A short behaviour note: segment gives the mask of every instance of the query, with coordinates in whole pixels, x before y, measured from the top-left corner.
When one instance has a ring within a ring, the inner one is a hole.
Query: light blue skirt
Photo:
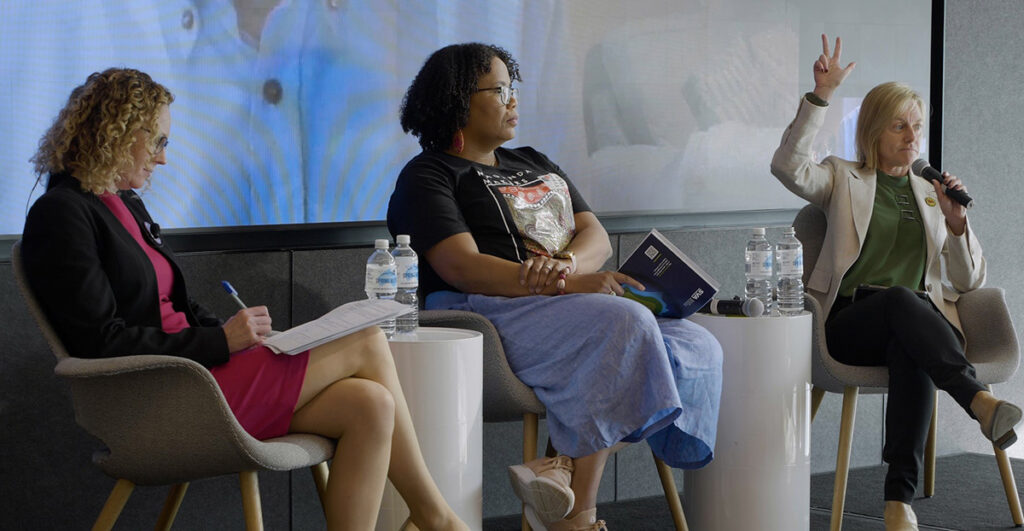
[[[470,310],[488,317],[499,333],[509,363],[518,378],[533,389],[547,409],[547,424],[551,442],[559,452],[575,458],[589,455],[622,441],[633,442],[647,440],[654,453],[673,468],[701,468],[713,458],[722,381],[722,349],[710,332],[689,320],[655,318],[648,308],[628,299],[601,294],[573,294],[558,296],[530,296],[513,298],[445,292],[432,293],[425,302],[428,309]]]

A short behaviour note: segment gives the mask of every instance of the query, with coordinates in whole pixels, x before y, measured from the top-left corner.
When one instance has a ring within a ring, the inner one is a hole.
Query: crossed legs
[[[969,415],[978,419],[982,426],[987,426],[998,402],[976,379],[973,366],[968,362],[952,327],[931,305],[917,298],[910,289],[893,287],[850,305],[837,301],[826,325],[826,335],[830,353],[844,363],[855,365],[887,365],[889,369],[889,397],[886,415],[886,440],[883,455],[889,466],[885,488],[885,500],[910,503],[914,495],[932,408],[935,386],[948,392]]]
[[[385,336],[378,328],[373,327],[312,349],[306,374],[290,428],[292,432],[314,433],[339,439],[327,488],[329,506],[325,509],[329,529],[372,529],[376,523],[377,509],[380,505],[386,478],[390,479],[410,509],[412,522],[421,529],[460,530],[469,529],[450,508],[430,476],[420,450],[408,409]]]

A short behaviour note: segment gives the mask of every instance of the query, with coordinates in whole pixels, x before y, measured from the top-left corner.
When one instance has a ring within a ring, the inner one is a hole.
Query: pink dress
[[[228,362],[210,369],[238,422],[249,434],[258,439],[267,439],[287,434],[303,382],[308,361],[308,351],[293,356],[275,354],[267,347],[257,345],[232,354]],[[190,326],[184,313],[175,310],[170,298],[174,278],[172,266],[165,257],[145,241],[138,224],[119,196],[112,194],[102,194],[100,198],[139,244],[152,262],[157,279],[163,330],[168,333],[175,333]]]

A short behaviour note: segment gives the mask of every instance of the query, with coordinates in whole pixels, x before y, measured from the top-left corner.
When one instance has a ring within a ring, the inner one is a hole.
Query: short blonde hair
[[[858,159],[866,168],[877,169],[879,165],[878,154],[878,143],[882,133],[891,124],[893,119],[905,111],[911,104],[916,104],[923,119],[925,115],[925,105],[923,100],[916,91],[906,84],[898,82],[885,82],[871,89],[861,103],[856,130],[856,142]]]
[[[157,121],[161,110],[175,99],[168,89],[153,80],[148,74],[134,69],[111,68],[90,75],[84,84],[75,88],[54,122],[40,140],[38,152],[31,158],[38,179],[44,174],[69,173],[79,180],[83,190],[97,194],[115,191],[121,172],[134,166],[131,148],[135,140],[135,131],[147,130],[154,141],[158,130]]]

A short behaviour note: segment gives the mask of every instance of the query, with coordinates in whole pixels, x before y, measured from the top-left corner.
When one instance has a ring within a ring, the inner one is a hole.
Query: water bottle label
[[[397,287],[407,289],[414,288],[418,288],[418,257],[395,257],[397,272]]]
[[[392,295],[396,292],[397,286],[397,280],[395,267],[388,265],[381,265],[367,264],[365,284],[365,290],[367,293]]]
[[[772,253],[769,249],[764,251],[746,251],[745,257],[746,259],[746,273],[751,276],[762,278],[772,278],[773,262]]]
[[[782,275],[797,275],[802,276],[803,272],[802,252],[797,248],[792,250],[777,250],[777,257],[779,264],[779,273]]]

